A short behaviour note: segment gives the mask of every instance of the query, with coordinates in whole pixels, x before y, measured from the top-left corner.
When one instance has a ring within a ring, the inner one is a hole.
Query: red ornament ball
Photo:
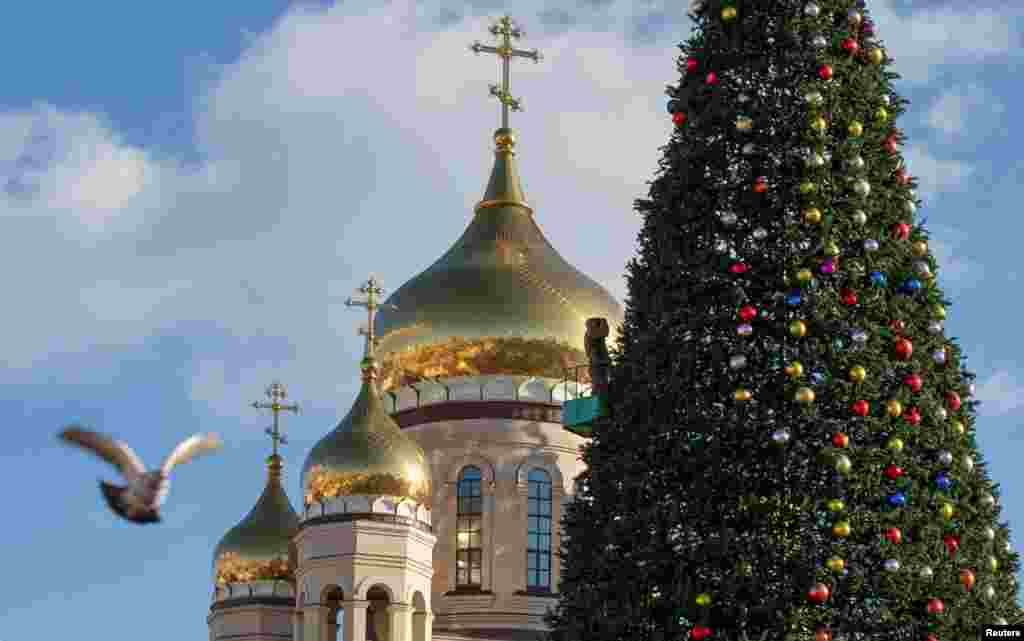
[[[696,70],[698,66],[697,60],[693,58],[689,58],[686,62],[686,67],[688,72],[692,72]]]
[[[902,534],[900,529],[895,527],[889,527],[885,533],[885,537],[890,543],[895,544],[899,544],[902,539]]]
[[[672,119],[673,123],[677,126],[681,126],[685,123],[687,118],[685,113],[681,112],[677,112],[672,115]]]
[[[889,328],[894,332],[898,334],[902,333],[905,330],[906,326],[904,321],[899,319],[893,319],[889,324]]]
[[[851,409],[854,414],[858,416],[863,417],[867,416],[870,410],[870,405],[868,401],[863,399],[860,399],[852,404]]]
[[[925,639],[925,641],[938,641],[938,638],[933,634],[929,634]]]
[[[921,418],[920,412],[917,407],[913,407],[902,414],[904,421],[910,425],[916,426],[920,424]]]
[[[847,288],[843,288],[840,292],[843,303],[849,306],[855,306],[858,302],[858,298],[855,292],[851,289]]]
[[[748,272],[748,268],[743,262],[738,262],[730,266],[730,272],[734,274],[742,274]]]
[[[853,38],[847,38],[842,41],[841,45],[842,49],[846,52],[851,56],[856,55],[860,48],[858,42]]]
[[[710,637],[712,633],[711,629],[709,627],[701,625],[697,625],[691,630],[690,634],[691,638],[697,641],[701,641]]]
[[[904,384],[908,386],[914,394],[921,391],[923,384],[923,380],[921,376],[915,373],[907,376],[903,379]]]
[[[826,628],[818,628],[815,633],[815,641],[832,641],[832,635],[830,631]]]
[[[844,433],[840,432],[835,434],[832,438],[832,444],[837,448],[846,448],[849,443],[849,437]]]
[[[901,240],[908,240],[911,229],[910,225],[906,223],[900,223],[893,225],[891,232],[894,239]]]
[[[947,535],[943,537],[943,542],[946,547],[949,554],[954,555],[957,551],[959,547],[960,543],[960,538],[955,535]]]
[[[828,586],[823,583],[818,583],[809,590],[807,594],[809,600],[814,603],[819,604],[823,603],[828,600],[830,593]]]
[[[897,139],[895,135],[891,135],[887,137],[884,143],[884,149],[891,155],[896,155],[898,152],[898,143]]]
[[[938,615],[944,613],[944,604],[941,599],[933,598],[928,601],[926,608],[928,613],[934,615]]]
[[[714,85],[718,84],[718,77],[714,71],[708,73],[706,77],[705,84],[710,85]]]
[[[910,179],[908,175],[902,167],[897,169],[894,173],[894,177],[897,183],[901,185],[905,185],[909,183]]]
[[[945,398],[947,406],[950,411],[956,411],[960,409],[961,405],[961,400],[958,394],[951,391],[946,393]]]
[[[904,470],[900,467],[894,464],[890,464],[885,471],[886,476],[891,480],[895,481],[899,477],[903,476]]]
[[[895,344],[895,353],[897,358],[901,360],[908,360],[911,358],[913,351],[913,346],[910,340],[903,338],[899,338]]]
[[[757,311],[755,307],[748,305],[742,307],[739,311],[739,315],[742,320],[748,322],[754,319],[757,315]]]
[[[823,80],[830,80],[834,74],[833,69],[829,64],[824,64],[819,67],[818,73],[819,77]]]
[[[756,179],[753,186],[753,191],[757,193],[763,193],[767,191],[768,187],[767,179],[762,176]]]

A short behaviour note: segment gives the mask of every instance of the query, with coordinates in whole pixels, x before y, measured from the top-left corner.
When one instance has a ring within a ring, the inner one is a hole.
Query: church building
[[[437,261],[382,300],[383,288],[371,277],[348,305],[363,307],[368,315],[360,390],[346,416],[308,452],[302,470],[301,506],[294,509],[281,482],[279,412],[295,411],[279,382],[267,389],[270,402],[253,406],[273,411],[272,446],[265,488],[250,513],[223,537],[214,552],[214,592],[208,620],[210,641],[470,641],[534,641],[543,637],[545,612],[556,604],[560,573],[558,524],[583,464],[576,458],[584,438],[563,428],[562,404],[588,386],[565,372],[587,363],[584,344],[587,318],[603,317],[613,329],[622,321],[622,308],[605,289],[570,265],[544,237],[520,184],[508,114],[520,107],[508,91],[509,63],[515,57],[539,60],[540,54],[511,46],[522,34],[507,16],[490,29],[498,46],[473,45],[472,51],[497,54],[502,64],[502,83],[490,90],[502,103],[502,127],[494,133],[495,161],[484,195],[464,233]]]

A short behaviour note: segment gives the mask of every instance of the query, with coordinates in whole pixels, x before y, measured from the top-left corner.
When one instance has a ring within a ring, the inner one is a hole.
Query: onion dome
[[[367,295],[366,302],[352,302],[348,304],[366,307],[369,313],[365,356],[361,363],[362,385],[351,409],[334,430],[321,439],[309,453],[302,471],[305,505],[341,496],[370,495],[407,497],[429,507],[431,494],[431,475],[423,450],[411,437],[401,431],[398,425],[388,414],[377,389],[378,365],[374,355],[375,343],[373,313],[379,306],[375,297],[383,291],[372,277],[360,291]]]
[[[220,585],[265,580],[294,581],[294,563],[289,554],[289,546],[292,538],[298,529],[299,519],[292,507],[281,482],[282,459],[276,453],[268,458],[268,477],[263,493],[247,516],[223,536],[214,553],[214,570],[216,583]]]
[[[382,358],[382,388],[388,389],[428,377],[459,375],[498,374],[562,377],[566,366],[583,362],[585,323],[589,317],[607,317],[614,331],[624,316],[620,305],[605,288],[573,267],[551,246],[534,220],[532,208],[526,203],[515,160],[513,131],[503,127],[495,132],[495,161],[486,191],[464,233],[439,260],[395,291],[387,300],[378,320]]]

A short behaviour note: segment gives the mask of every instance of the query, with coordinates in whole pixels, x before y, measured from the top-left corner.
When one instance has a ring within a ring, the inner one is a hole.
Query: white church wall
[[[526,591],[527,507],[528,473],[533,466],[548,472],[552,482],[552,563],[551,590],[557,591],[560,569],[557,556],[560,540],[558,528],[563,506],[574,490],[573,480],[583,469],[583,463],[577,460],[578,448],[585,440],[564,430],[559,423],[504,419],[475,419],[459,421],[441,421],[405,428],[427,453],[434,481],[432,520],[437,543],[434,549],[432,590],[436,625],[441,628],[467,624],[522,627],[540,627],[543,613],[556,600],[521,593]],[[447,594],[455,591],[456,525],[457,483],[460,471],[467,465],[475,465],[481,470],[483,507],[481,594]],[[548,386],[527,383],[520,391],[548,394]]]

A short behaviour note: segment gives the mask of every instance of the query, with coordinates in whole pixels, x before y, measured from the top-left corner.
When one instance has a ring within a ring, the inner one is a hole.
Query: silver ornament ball
[[[737,327],[737,333],[741,336],[750,336],[753,332],[753,327],[749,324],[742,324]]]
[[[934,572],[930,566],[923,566],[920,571],[919,574],[922,579],[929,580],[934,576]]]
[[[867,220],[867,214],[862,210],[854,210],[853,216],[853,220],[856,224],[861,225],[866,224]]]
[[[932,353],[932,357],[933,361],[938,365],[943,365],[946,361],[946,352],[943,348]]]
[[[964,455],[962,461],[962,465],[965,470],[969,472],[974,471],[975,464],[973,458],[969,455]]]
[[[932,335],[938,335],[943,331],[944,327],[941,321],[934,320],[929,322],[927,329],[928,333]]]
[[[877,240],[871,239],[866,239],[863,244],[865,251],[869,252],[873,252],[878,250],[879,244]]]
[[[953,456],[951,452],[944,450],[939,453],[938,458],[939,462],[943,465],[947,466],[952,464],[953,460]]]
[[[948,417],[948,413],[946,409],[940,406],[936,410],[936,418],[940,421],[945,421]]]
[[[896,559],[888,559],[883,564],[885,570],[891,572],[897,572],[900,568],[900,562]]]
[[[823,49],[827,47],[828,43],[825,37],[820,35],[816,35],[811,41],[812,46],[818,49]]]
[[[744,368],[747,364],[747,359],[745,355],[740,354],[731,356],[729,362],[729,367],[735,370]]]
[[[804,10],[804,14],[809,17],[818,17],[820,13],[820,7],[816,4],[812,2],[805,5]]]
[[[788,430],[780,429],[773,432],[771,436],[773,442],[778,445],[782,445],[786,444],[790,440],[791,436]]]

